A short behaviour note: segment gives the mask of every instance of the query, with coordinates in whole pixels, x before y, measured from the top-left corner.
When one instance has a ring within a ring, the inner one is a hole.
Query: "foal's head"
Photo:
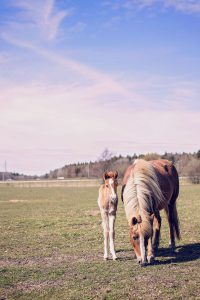
[[[108,190],[110,198],[112,199],[116,199],[117,197],[117,192],[118,180],[117,182],[118,173],[117,171],[113,172],[111,171],[109,172],[105,172],[103,176],[104,182],[105,182],[105,186]]]

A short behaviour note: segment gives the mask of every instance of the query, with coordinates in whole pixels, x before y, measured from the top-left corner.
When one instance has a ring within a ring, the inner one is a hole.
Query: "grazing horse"
[[[170,237],[170,247],[173,252],[175,248],[175,236],[180,240],[180,233],[178,215],[176,207],[176,202],[179,192],[179,181],[178,174],[174,165],[167,160],[158,160],[146,161],[138,158],[131,166],[129,166],[124,176],[121,196],[124,203],[125,211],[130,227],[130,239],[138,261],[142,265],[146,265],[146,262],[151,263],[154,261],[154,256],[159,246],[159,242],[161,223],[160,210],[164,209],[166,213],[169,225]]]
[[[113,260],[116,260],[116,256],[114,244],[115,233],[114,229],[116,216],[117,207],[118,203],[117,190],[118,181],[117,183],[118,172],[117,171],[115,172],[105,172],[103,176],[104,182],[105,183],[100,186],[99,191],[98,204],[100,209],[102,220],[102,225],[104,233],[104,259],[107,260],[108,258],[108,243],[110,240],[110,252],[112,255]]]

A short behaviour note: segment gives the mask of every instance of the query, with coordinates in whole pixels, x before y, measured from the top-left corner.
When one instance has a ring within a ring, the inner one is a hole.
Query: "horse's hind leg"
[[[116,260],[117,258],[115,251],[114,242],[115,234],[115,230],[114,228],[115,224],[115,220],[116,216],[112,214],[110,215],[109,216],[109,230],[110,246],[110,252],[112,255],[113,260]]]
[[[175,249],[175,237],[174,232],[173,217],[173,209],[174,209],[173,205],[168,205],[168,219],[169,227],[170,239],[169,246],[172,254],[174,253]]]
[[[159,211],[157,211],[154,216],[153,224],[154,226],[154,230],[153,243],[153,247],[154,255],[156,255],[158,250],[160,239],[161,222],[162,221]]]

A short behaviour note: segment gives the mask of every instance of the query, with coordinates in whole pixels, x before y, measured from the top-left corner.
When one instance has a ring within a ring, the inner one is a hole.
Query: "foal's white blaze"
[[[111,197],[113,198],[117,198],[117,196],[112,185],[114,184],[114,180],[111,178],[109,179],[109,183],[111,190]]]

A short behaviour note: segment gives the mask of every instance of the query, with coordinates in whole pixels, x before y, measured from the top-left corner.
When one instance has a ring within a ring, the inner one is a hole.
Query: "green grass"
[[[133,254],[129,241],[129,230],[122,205],[120,201],[117,217],[116,228],[116,249],[119,260],[103,262],[103,237],[101,225],[101,219],[97,205],[98,188],[23,188],[1,187],[0,189],[0,299],[98,299],[200,299],[200,278],[199,274],[200,266],[200,185],[192,185],[190,186],[182,186],[178,203],[178,208],[181,226],[182,239],[177,245],[177,254],[172,258],[168,249],[168,229],[166,220],[163,215],[162,232],[162,237],[159,254],[156,265],[141,268],[133,258]]]

